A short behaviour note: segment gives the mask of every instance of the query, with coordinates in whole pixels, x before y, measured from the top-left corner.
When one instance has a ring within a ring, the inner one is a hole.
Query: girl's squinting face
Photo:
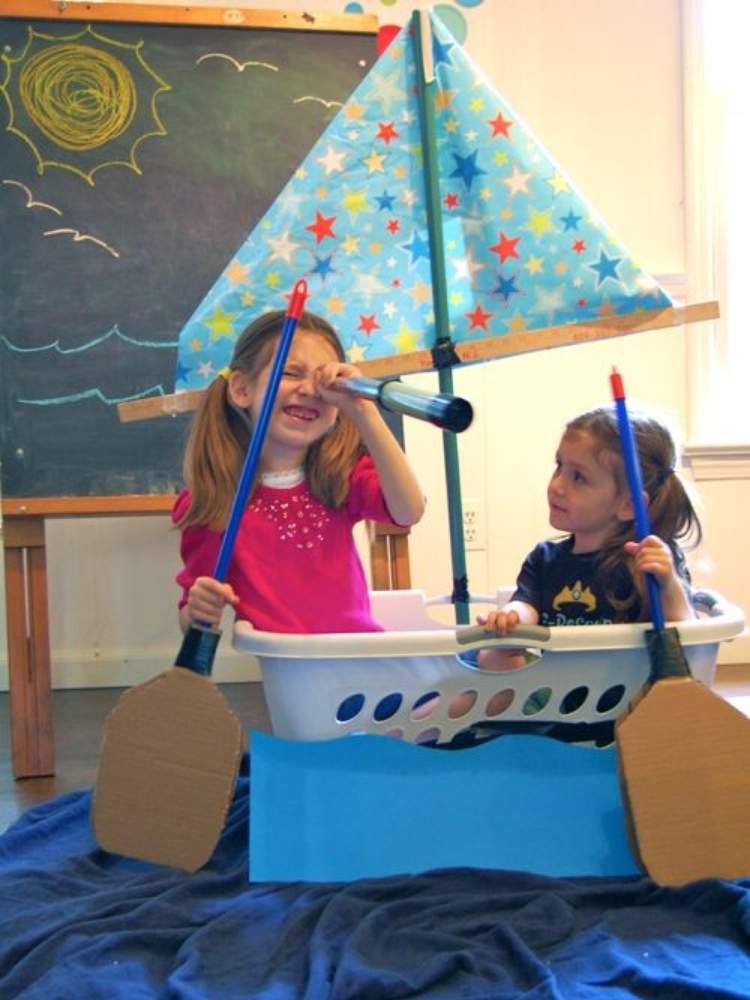
[[[314,377],[316,372],[326,364],[340,360],[331,344],[321,335],[313,331],[298,329],[295,333],[284,369],[268,428],[261,463],[265,471],[288,469],[302,463],[308,448],[334,427],[338,413],[337,407],[324,401],[316,391]],[[261,371],[253,383],[250,410],[253,421],[257,421],[273,363],[273,358]]]
[[[633,518],[628,498],[620,489],[613,473],[614,457],[604,452],[596,452],[594,439],[586,432],[565,435],[560,442],[556,458],[556,466],[548,486],[549,520],[553,528],[575,535],[573,552],[597,551],[614,532],[622,521]]]

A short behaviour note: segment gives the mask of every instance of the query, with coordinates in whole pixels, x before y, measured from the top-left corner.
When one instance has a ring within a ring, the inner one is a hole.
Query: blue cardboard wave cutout
[[[250,872],[252,881],[346,881],[457,866],[522,870],[551,876],[640,874],[628,844],[614,749],[592,749],[541,736],[510,735],[461,751],[432,750],[383,736],[365,735],[318,742],[288,741],[259,733],[252,733]]]

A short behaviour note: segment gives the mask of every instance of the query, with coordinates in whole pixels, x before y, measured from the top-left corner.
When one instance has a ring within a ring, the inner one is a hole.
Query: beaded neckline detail
[[[304,471],[303,467],[298,467],[293,469],[261,473],[261,485],[273,488],[290,488],[299,484],[304,480]]]

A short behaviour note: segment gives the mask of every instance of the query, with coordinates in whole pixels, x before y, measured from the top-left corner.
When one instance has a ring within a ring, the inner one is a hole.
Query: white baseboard
[[[750,664],[750,632],[746,629],[744,633],[732,640],[721,643],[717,660],[717,664]]]
[[[164,646],[133,654],[131,650],[106,649],[93,658],[90,651],[74,651],[68,650],[61,654],[53,651],[52,686],[56,689],[115,687],[129,687],[145,682],[163,671],[173,664],[177,650],[176,646]],[[219,648],[216,657],[212,674],[213,679],[221,684],[246,681],[259,681],[261,677],[257,659],[249,654],[238,654],[228,644],[225,649]],[[8,691],[8,675],[7,662],[4,658],[0,663],[0,691]]]

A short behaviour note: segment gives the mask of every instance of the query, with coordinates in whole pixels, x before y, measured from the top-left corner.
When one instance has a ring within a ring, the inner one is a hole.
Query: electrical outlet
[[[481,551],[487,548],[486,536],[486,528],[484,506],[484,501],[479,499],[467,499],[462,502],[463,535],[465,548],[469,551]]]

